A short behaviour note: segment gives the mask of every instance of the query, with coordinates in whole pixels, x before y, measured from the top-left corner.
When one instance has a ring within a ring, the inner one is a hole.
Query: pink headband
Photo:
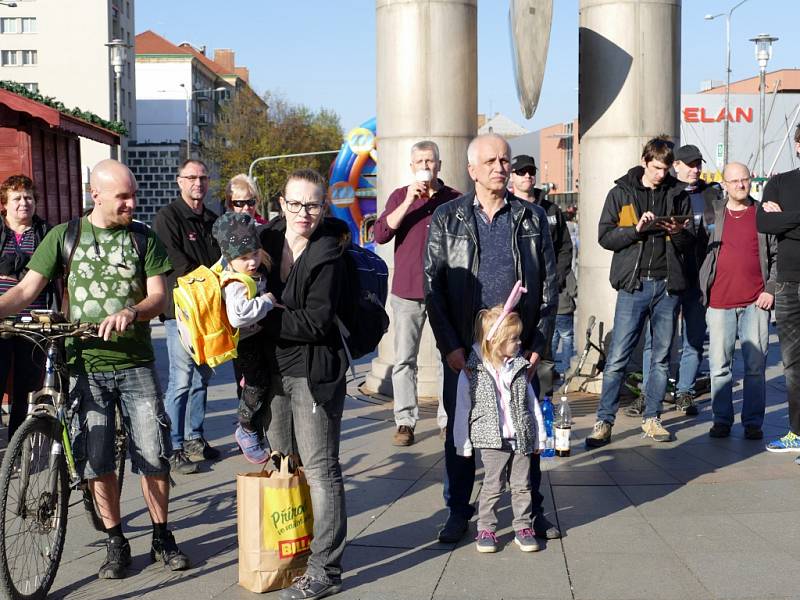
[[[527,293],[527,289],[522,286],[522,281],[518,280],[515,284],[504,305],[501,314],[497,320],[492,326],[487,336],[487,340],[491,340],[497,331],[503,321],[513,310],[520,301],[522,294]]]

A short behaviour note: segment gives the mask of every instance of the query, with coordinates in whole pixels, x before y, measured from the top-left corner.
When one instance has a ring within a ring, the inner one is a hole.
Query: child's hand
[[[269,299],[272,303],[274,307],[281,308],[285,308],[285,306],[279,303],[278,304],[277,298],[270,292],[266,292],[268,293],[263,294],[263,296]]]

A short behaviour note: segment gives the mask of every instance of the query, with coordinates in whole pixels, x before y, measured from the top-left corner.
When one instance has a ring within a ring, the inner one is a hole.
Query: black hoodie
[[[598,238],[600,246],[614,252],[610,274],[610,282],[615,289],[633,292],[640,289],[640,277],[666,278],[668,292],[678,292],[684,290],[687,284],[684,269],[684,256],[691,252],[694,244],[694,226],[691,221],[689,226],[674,236],[668,236],[662,231],[640,233],[636,231],[636,225],[644,212],[651,211],[657,216],[691,215],[691,205],[683,184],[669,174],[658,188],[647,188],[641,183],[645,168],[638,166],[629,170],[627,174],[616,180],[606,199],[599,223]]]

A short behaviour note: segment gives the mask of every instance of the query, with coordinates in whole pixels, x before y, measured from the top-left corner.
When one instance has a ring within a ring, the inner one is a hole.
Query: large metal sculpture
[[[553,7],[552,0],[510,0],[509,11],[509,26],[512,57],[517,94],[522,112],[527,120],[532,118],[538,104],[545,68],[551,28]]]

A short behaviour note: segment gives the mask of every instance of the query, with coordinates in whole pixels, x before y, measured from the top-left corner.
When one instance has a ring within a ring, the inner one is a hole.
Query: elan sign
[[[712,112],[716,109],[707,109],[704,107],[685,107],[682,111],[683,121],[687,123],[711,123],[722,122],[725,118],[725,108],[720,109],[718,113]],[[753,123],[753,108],[733,107],[728,113],[727,117],[730,122],[742,122]]]

